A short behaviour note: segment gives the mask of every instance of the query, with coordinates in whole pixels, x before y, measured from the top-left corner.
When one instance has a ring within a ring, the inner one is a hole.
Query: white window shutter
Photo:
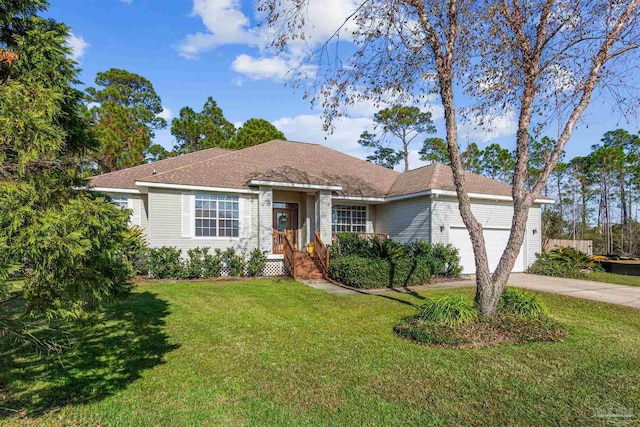
[[[239,199],[239,237],[246,239],[251,239],[251,199],[248,197],[240,196]]]
[[[195,225],[194,223],[195,198],[194,194],[182,193],[181,208],[182,226],[182,237],[193,237],[194,233],[193,232]]]
[[[128,207],[132,212],[129,221],[131,225],[137,226],[141,226],[141,205],[142,199],[129,197],[127,201]]]

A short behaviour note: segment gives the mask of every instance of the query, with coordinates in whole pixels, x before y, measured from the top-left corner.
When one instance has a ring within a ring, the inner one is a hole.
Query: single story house
[[[400,173],[320,145],[279,140],[235,151],[213,148],[97,176],[91,179],[90,186],[111,196],[116,204],[132,210],[131,222],[143,228],[150,247],[175,246],[185,251],[196,246],[225,249],[231,247],[248,252],[256,247],[269,253],[268,274],[283,270],[283,235],[287,232],[297,250],[305,250],[316,234],[324,242],[330,242],[334,232],[383,233],[401,242],[422,241],[451,244],[459,249],[464,274],[475,273],[474,257],[469,236],[460,216],[450,166],[435,164]],[[490,267],[495,268],[508,239],[513,209],[510,186],[469,172],[466,180],[474,214],[483,225]],[[541,205],[552,200],[539,197],[530,210],[525,239],[513,271],[524,271],[535,259],[535,254],[541,252]]]

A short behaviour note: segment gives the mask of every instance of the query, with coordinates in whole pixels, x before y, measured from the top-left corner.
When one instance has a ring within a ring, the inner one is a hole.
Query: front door
[[[292,242],[295,250],[297,249],[298,241],[297,231],[298,227],[298,213],[297,204],[289,203],[274,203],[273,212],[273,227],[274,231],[273,246],[273,253],[284,253],[284,233],[288,234]]]

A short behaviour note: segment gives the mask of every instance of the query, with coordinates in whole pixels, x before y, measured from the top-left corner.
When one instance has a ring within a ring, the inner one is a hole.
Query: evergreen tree
[[[136,233],[128,228],[128,213],[117,208],[104,198],[71,187],[86,185],[78,177],[78,159],[85,151],[95,147],[85,116],[79,94],[73,87],[77,80],[78,71],[67,47],[68,28],[63,24],[38,16],[47,6],[46,2],[35,0],[20,0],[2,4],[0,8],[0,312],[8,294],[7,278],[20,271],[25,271],[23,288],[16,292],[25,299],[25,314],[45,313],[48,318],[81,318],[107,298],[128,293],[132,272],[129,248],[140,247],[141,242]],[[7,333],[29,341],[34,337],[23,317],[7,317],[0,315],[0,335]]]
[[[94,131],[100,143],[92,155],[99,172],[109,172],[130,167],[144,163],[154,135],[154,131],[166,127],[166,121],[157,115],[163,111],[160,98],[156,93],[151,82],[142,76],[119,69],[111,69],[105,72],[98,73],[95,83],[98,88],[91,87],[86,90],[88,101],[98,104],[91,109],[91,113],[94,123]]]
[[[234,125],[225,118],[221,109],[213,98],[209,97],[205,103],[201,112],[195,112],[191,107],[183,107],[180,111],[178,117],[173,119],[171,126],[171,133],[177,139],[173,151],[179,154],[183,154],[214,147],[225,148],[232,148],[234,143],[234,138],[236,131]]]
[[[283,133],[280,131],[272,124],[266,120],[257,118],[248,119],[237,132],[234,139],[233,148],[240,149],[277,139],[286,139]]]
[[[404,171],[409,170],[409,145],[419,136],[426,133],[435,133],[436,129],[433,124],[430,112],[423,112],[417,107],[410,107],[398,105],[381,110],[374,115],[375,126],[382,129],[378,136],[367,131],[361,134],[359,144],[363,146],[375,149],[375,153],[367,159],[378,164],[389,164],[396,160],[396,164],[404,159]],[[384,149],[399,144],[400,148],[394,151],[396,155]]]

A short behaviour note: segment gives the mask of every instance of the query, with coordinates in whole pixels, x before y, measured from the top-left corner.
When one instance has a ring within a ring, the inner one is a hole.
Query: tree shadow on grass
[[[53,332],[57,338],[65,336],[71,337],[70,348],[60,355],[35,353],[34,347],[0,336],[0,420],[20,414],[25,415],[37,415],[67,405],[81,404],[103,399],[126,387],[141,376],[141,372],[163,363],[163,355],[179,347],[170,343],[162,328],[169,313],[168,303],[149,292],[133,293],[124,300],[113,303],[98,323],[83,328],[64,326]]]

